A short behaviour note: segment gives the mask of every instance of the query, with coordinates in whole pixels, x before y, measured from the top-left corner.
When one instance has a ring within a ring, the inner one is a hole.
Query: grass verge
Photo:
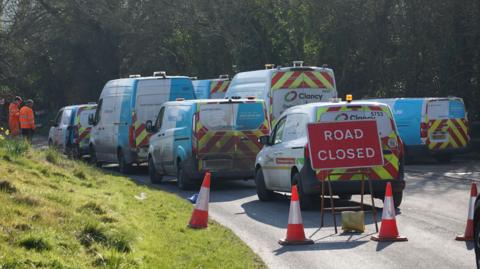
[[[229,230],[210,220],[208,229],[203,230],[192,230],[186,227],[192,212],[192,205],[172,194],[138,185],[127,178],[91,167],[83,163],[69,160],[52,150],[37,150],[16,142],[0,142],[0,269],[13,268],[90,268],[94,267],[107,268],[265,268],[263,262],[242,242]],[[145,193],[147,198],[143,200],[135,199],[141,193]]]

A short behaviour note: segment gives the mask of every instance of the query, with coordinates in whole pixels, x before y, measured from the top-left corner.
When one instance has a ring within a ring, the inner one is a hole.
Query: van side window
[[[103,99],[100,99],[98,104],[97,109],[95,113],[95,117],[94,118],[96,123],[99,123],[101,118],[101,114]]]
[[[295,140],[304,137],[306,137],[306,128],[308,121],[308,115],[298,113],[300,114],[291,114],[287,116],[287,118],[284,129],[282,141],[285,142]]]
[[[58,126],[60,125],[63,113],[64,110],[60,110],[56,116],[55,121],[55,122],[57,125]]]
[[[283,142],[283,135],[286,121],[286,117],[283,117],[283,118],[279,120],[275,128],[275,131],[273,137],[273,144],[278,144]]]
[[[160,110],[159,115],[158,113],[157,119],[155,123],[155,128],[156,130],[160,130],[162,126],[163,118],[164,117],[165,107],[162,107]]]

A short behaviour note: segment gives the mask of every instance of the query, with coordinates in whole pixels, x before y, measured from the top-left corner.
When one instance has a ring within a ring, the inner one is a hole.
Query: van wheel
[[[51,148],[53,147],[53,142],[50,138],[48,141],[48,145],[50,149]]]
[[[181,163],[178,164],[177,173],[177,185],[180,189],[185,190],[189,190],[191,189],[193,185],[191,180],[185,172],[181,164]]]
[[[101,162],[98,161],[95,149],[93,146],[90,146],[89,150],[90,156],[90,162],[91,164],[97,166],[95,167],[100,167],[102,166]]]
[[[156,169],[152,158],[150,157],[148,161],[148,169],[149,173],[150,181],[152,184],[158,184],[162,182],[163,175],[159,174]]]
[[[437,161],[438,162],[443,164],[450,163],[453,157],[453,156],[449,154],[444,154],[446,155],[438,155],[434,157]]]
[[[255,182],[257,195],[260,201],[269,201],[273,199],[274,195],[273,191],[266,189],[265,181],[264,180],[263,172],[261,168],[258,168],[255,174]]]
[[[341,194],[337,196],[339,197],[339,199],[348,201],[352,199],[352,195],[346,194]]]
[[[123,174],[130,174],[132,171],[132,164],[126,163],[126,161],[122,150],[119,150],[118,155],[119,172]]]
[[[298,193],[300,202],[300,206],[301,210],[307,210],[311,208],[313,204],[313,196],[305,193],[305,191],[302,182],[301,174],[297,172],[293,177],[293,182],[298,185],[297,186]]]
[[[82,155],[81,157],[79,145],[73,145],[71,149],[71,154],[74,159],[81,159]]]

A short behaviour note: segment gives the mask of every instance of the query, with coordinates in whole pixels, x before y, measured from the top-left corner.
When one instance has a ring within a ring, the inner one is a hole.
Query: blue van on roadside
[[[404,142],[407,156],[411,158],[417,155],[431,155],[440,162],[449,162],[455,154],[463,152],[467,150],[470,140],[467,116],[464,103],[462,98],[455,97],[435,98],[406,98],[374,99],[375,101],[387,104],[392,110],[401,138]]]
[[[192,83],[188,76],[167,76],[165,72],[155,72],[153,76],[147,77],[140,77],[140,75],[133,75],[128,78],[112,80],[107,82],[103,89],[98,102],[98,107],[95,115],[91,117],[90,121],[93,125],[89,148],[92,162],[98,165],[105,163],[118,163],[120,172],[129,173],[133,163],[139,164],[147,161],[148,143],[150,135],[145,128],[145,122],[149,120],[154,121],[162,104],[179,98],[190,99],[195,99]]]
[[[148,154],[148,162],[150,178],[152,183],[160,183],[164,175],[176,175],[178,188],[187,189],[200,182],[205,172],[210,171],[214,179],[251,179],[254,175],[256,155],[263,146],[259,141],[259,137],[269,134],[269,125],[264,101],[253,99],[211,99],[209,100],[198,100],[167,102],[160,108],[155,123],[149,120],[146,125],[149,132],[153,134],[150,139]]]

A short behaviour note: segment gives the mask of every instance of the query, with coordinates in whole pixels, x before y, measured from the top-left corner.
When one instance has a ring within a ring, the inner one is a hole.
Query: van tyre
[[[297,184],[297,188],[300,202],[300,206],[301,210],[307,210],[311,208],[313,204],[313,200],[314,196],[309,194],[305,193],[304,186],[303,186],[301,174],[297,172],[293,177],[293,180],[294,184]]]
[[[123,174],[130,174],[132,171],[132,164],[127,163],[124,155],[122,150],[119,150],[118,155],[119,172]]]
[[[158,184],[162,182],[163,175],[159,174],[155,166],[152,158],[149,158],[148,163],[148,169],[149,173],[150,181],[152,184]]]
[[[177,170],[177,186],[182,190],[188,190],[192,189],[193,185],[192,181],[188,175],[185,172],[181,164],[179,164]]]
[[[442,164],[450,163],[453,157],[451,154],[445,154],[443,155],[438,155],[434,157],[437,161],[438,162]]]
[[[274,192],[270,190],[267,189],[265,183],[262,169],[261,168],[257,169],[257,170],[255,174],[255,182],[257,195],[260,201],[269,201],[273,199],[274,197]]]
[[[93,146],[90,146],[89,150],[90,158],[90,162],[91,164],[97,166],[95,167],[100,167],[102,166],[101,162],[98,161],[95,149]]]

